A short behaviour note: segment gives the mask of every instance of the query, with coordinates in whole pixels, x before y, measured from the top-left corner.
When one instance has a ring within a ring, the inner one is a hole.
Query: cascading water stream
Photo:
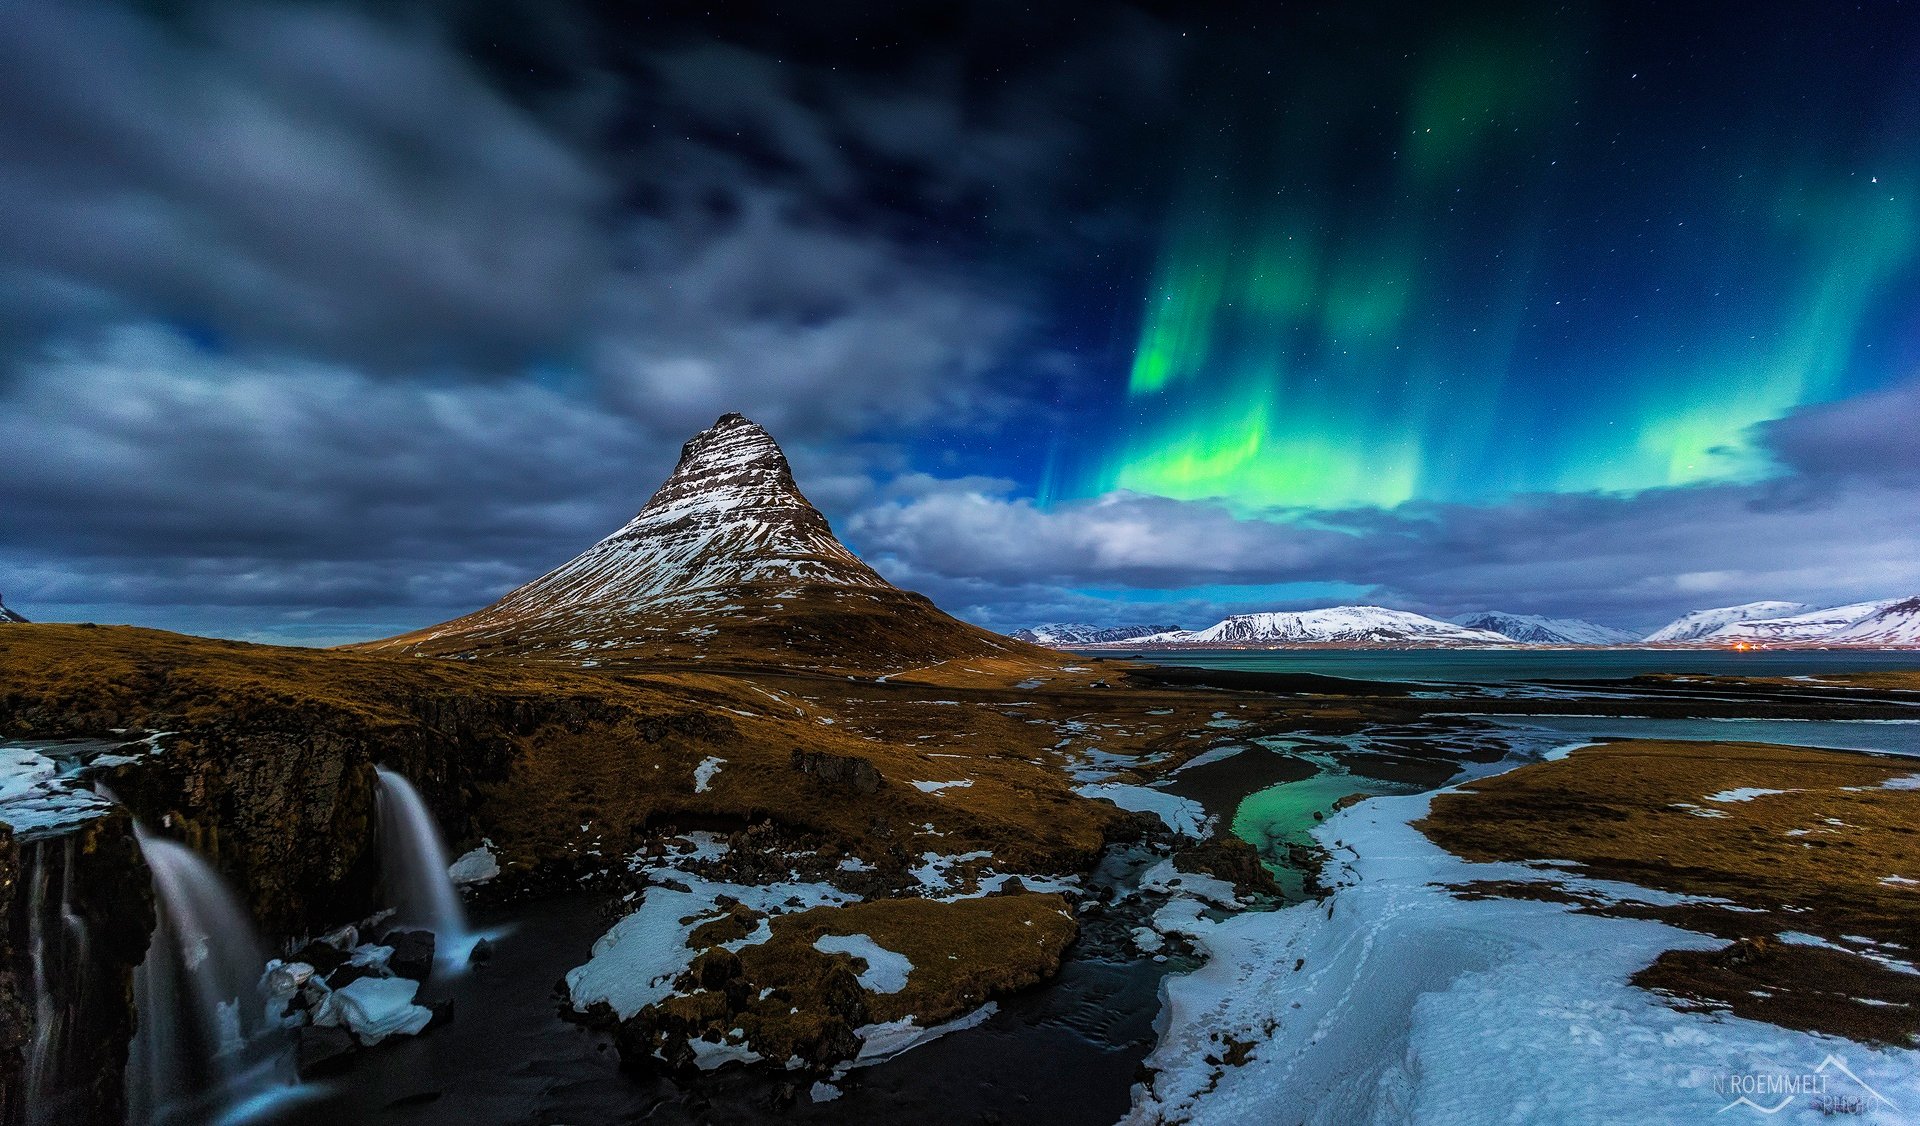
[[[134,975],[138,1024],[128,1064],[128,1089],[132,1122],[160,1124],[217,1120],[221,1112],[256,1097],[269,1088],[292,1084],[284,1040],[268,1021],[259,982],[267,954],[249,918],[217,872],[186,845],[150,834],[136,824],[136,837],[152,876],[159,921],[146,958]]]
[[[395,922],[422,927],[435,933],[435,961],[449,970],[465,964],[476,937],[469,933],[462,901],[449,873],[450,858],[435,821],[418,793],[401,774],[378,768],[380,835],[386,896],[396,909]]]
[[[32,1037],[25,1062],[26,1126],[51,1126],[65,1118],[62,1090],[75,1079],[67,1073],[82,998],[88,985],[84,977],[89,961],[87,922],[75,910],[74,883],[76,853],[72,834],[61,839],[59,853],[52,853],[50,839],[33,840],[23,852],[25,885],[28,892],[27,916],[30,977],[27,983],[32,1010]],[[52,901],[51,890],[56,866],[59,873],[58,903]]]

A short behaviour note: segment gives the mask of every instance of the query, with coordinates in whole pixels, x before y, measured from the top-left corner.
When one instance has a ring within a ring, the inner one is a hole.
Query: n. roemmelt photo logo
[[[1877,1106],[1898,1111],[1894,1103],[1853,1072],[1842,1059],[1829,1053],[1816,1067],[1804,1072],[1766,1072],[1730,1073],[1716,1082],[1716,1090],[1732,1099],[1717,1112],[1747,1111],[1769,1116],[1776,1115],[1797,1104],[1807,1106],[1825,1115],[1865,1113]]]

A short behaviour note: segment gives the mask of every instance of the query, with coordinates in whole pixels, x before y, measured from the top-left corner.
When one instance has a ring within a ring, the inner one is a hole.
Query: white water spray
[[[457,968],[465,963],[475,939],[468,930],[463,904],[449,873],[450,857],[436,824],[420,795],[401,774],[378,768],[380,837],[386,893],[396,910],[395,922],[427,928],[435,935],[435,959],[442,967]]]
[[[134,976],[138,1024],[129,1059],[128,1086],[131,1120],[138,1123],[200,1122],[214,1119],[220,1110],[257,1096],[266,1089],[294,1083],[285,1054],[286,1043],[267,1022],[259,981],[267,954],[245,912],[213,867],[182,843],[150,835],[136,823],[136,837],[152,876],[159,919],[148,954]]]

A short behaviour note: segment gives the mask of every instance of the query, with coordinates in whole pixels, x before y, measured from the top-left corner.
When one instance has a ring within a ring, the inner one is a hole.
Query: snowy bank
[[[1540,870],[1517,864],[1467,864],[1440,849],[1408,824],[1425,813],[1432,795],[1370,799],[1334,816],[1314,834],[1346,867],[1330,900],[1212,921],[1193,902],[1158,913],[1155,929],[1187,933],[1209,960],[1199,970],[1163,981],[1162,1037],[1146,1064],[1159,1074],[1136,1089],[1127,1124],[1267,1124],[1280,1109],[1311,1123],[1649,1122],[1714,1116],[1754,1077],[1806,1074],[1834,1057],[1871,1089],[1858,1122],[1908,1122],[1920,1113],[1920,1051],[1879,1049],[1727,1016],[1681,1012],[1626,982],[1665,950],[1716,948],[1720,941],[1655,922],[1577,914],[1559,904],[1508,899],[1459,900],[1439,884],[1540,878]],[[1614,883],[1605,889],[1616,898],[1651,900],[1657,894]],[[1815,1114],[1804,1095],[1781,1122]],[[1854,1098],[1853,1081],[1841,1076],[1830,1090]]]

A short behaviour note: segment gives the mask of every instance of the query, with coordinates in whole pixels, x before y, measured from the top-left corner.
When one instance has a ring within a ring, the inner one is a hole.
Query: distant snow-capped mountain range
[[[1244,646],[1456,647],[1512,645],[1514,640],[1494,632],[1469,627],[1405,611],[1373,606],[1345,606],[1315,610],[1234,615],[1200,631],[1175,629],[1100,642],[1071,642],[1077,647],[1201,648]],[[1097,627],[1069,627],[1077,633],[1097,632]]]
[[[1049,624],[1013,634],[1018,639],[1055,647],[1125,648],[1302,647],[1433,648],[1531,645],[1554,646],[1840,647],[1877,648],[1920,647],[1920,597],[1879,600],[1819,608],[1787,601],[1765,601],[1693,611],[1646,636],[1582,620],[1482,611],[1445,621],[1416,613],[1373,606],[1342,606],[1315,610],[1234,615],[1200,631],[1148,626],[1103,627],[1084,624]]]
[[[1453,618],[1454,622],[1467,627],[1497,633],[1518,642],[1551,645],[1623,645],[1639,640],[1639,634],[1579,619],[1556,618],[1491,611],[1484,611]]]
[[[1128,641],[1135,638],[1180,631],[1180,626],[1170,624],[1103,627],[1074,623],[1048,623],[1016,631],[1010,635],[1015,639],[1045,646],[1068,646]]]

